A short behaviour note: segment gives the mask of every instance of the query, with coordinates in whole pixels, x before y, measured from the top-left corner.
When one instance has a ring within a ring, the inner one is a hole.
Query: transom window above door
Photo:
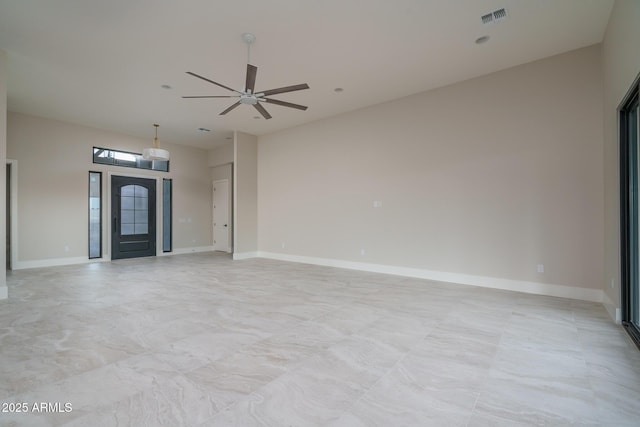
[[[165,172],[169,172],[169,160],[147,160],[143,158],[141,154],[117,150],[98,147],[93,147],[93,163],[100,164],[129,167],[140,169],[145,169]]]

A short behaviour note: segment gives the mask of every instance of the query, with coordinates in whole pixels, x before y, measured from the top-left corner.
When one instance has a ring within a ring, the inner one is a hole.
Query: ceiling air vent
[[[507,12],[505,8],[502,8],[487,14],[481,16],[481,19],[483,24],[487,24],[496,23],[503,20],[507,18]]]

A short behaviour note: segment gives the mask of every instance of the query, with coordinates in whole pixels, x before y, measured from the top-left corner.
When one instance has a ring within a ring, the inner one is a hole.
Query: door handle
[[[224,224],[224,227],[227,227],[227,224]]]

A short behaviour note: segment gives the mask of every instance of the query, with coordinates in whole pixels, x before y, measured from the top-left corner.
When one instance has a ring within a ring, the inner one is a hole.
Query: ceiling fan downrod
[[[247,64],[251,64],[250,57],[251,45],[255,42],[256,38],[254,34],[250,33],[246,32],[248,33],[243,33],[242,37],[245,44],[247,44]],[[249,89],[245,88],[245,92]]]

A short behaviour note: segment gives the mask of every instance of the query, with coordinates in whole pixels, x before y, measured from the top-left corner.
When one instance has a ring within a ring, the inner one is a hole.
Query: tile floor
[[[640,426],[640,354],[619,326],[612,323],[600,304],[261,259],[234,261],[224,254],[205,253],[9,272],[9,300],[0,301],[0,426],[359,426]],[[25,402],[27,413],[14,412]]]

